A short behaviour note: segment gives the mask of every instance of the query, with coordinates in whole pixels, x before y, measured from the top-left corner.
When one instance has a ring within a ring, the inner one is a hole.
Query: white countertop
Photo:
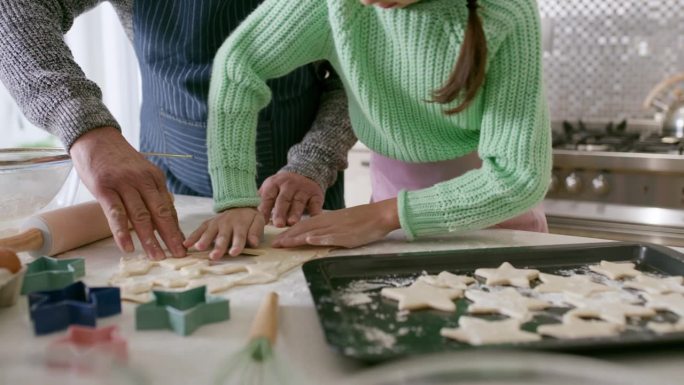
[[[291,371],[318,384],[332,384],[364,369],[358,364],[340,356],[327,346],[301,269],[297,269],[271,285],[252,286],[234,289],[224,294],[231,302],[231,317],[229,321],[203,326],[190,336],[182,337],[168,331],[135,331],[134,310],[136,305],[124,303],[122,315],[97,320],[98,326],[117,325],[124,337],[128,339],[130,363],[144,371],[154,384],[210,384],[215,371],[228,356],[245,345],[247,332],[260,300],[268,291],[277,291],[280,295],[280,334],[275,353],[285,360]],[[446,239],[405,243],[399,233],[391,234],[386,241],[353,250],[336,250],[332,255],[372,254],[405,251],[439,250],[597,242],[602,240],[557,235],[505,230],[481,230]],[[25,356],[43,350],[45,346],[63,333],[56,333],[39,337],[34,336],[28,316],[26,299],[22,297],[17,305],[8,309],[0,309],[0,359],[11,356]],[[628,364],[631,368],[673,378],[684,378],[684,348],[677,351],[660,351],[605,355],[600,357],[613,362]],[[85,283],[91,286],[103,286],[116,270],[121,255],[111,238],[64,254],[65,257],[86,257],[86,270]],[[176,202],[182,227],[187,234],[211,214],[211,199],[178,196]]]

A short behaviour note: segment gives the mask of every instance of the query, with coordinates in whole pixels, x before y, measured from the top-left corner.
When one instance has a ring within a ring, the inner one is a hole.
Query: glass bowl
[[[542,385],[607,385],[665,384],[669,382],[654,378],[651,372],[647,375],[627,367],[595,359],[565,354],[486,350],[478,352],[460,352],[418,356],[371,368],[343,382],[343,385],[466,385]]]
[[[72,163],[65,150],[54,148],[6,148],[0,150],[0,236],[9,233],[15,228],[26,218],[45,208],[55,197],[62,188],[72,168]]]

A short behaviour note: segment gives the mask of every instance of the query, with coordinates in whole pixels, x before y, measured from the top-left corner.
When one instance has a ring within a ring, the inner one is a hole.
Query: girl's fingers
[[[230,234],[219,233],[216,237],[214,243],[214,247],[212,251],[209,255],[209,258],[213,260],[219,260],[225,255],[228,248],[228,239],[231,239]]]
[[[202,234],[200,238],[194,245],[195,248],[200,251],[203,251],[208,249],[216,237],[218,233],[218,228],[214,222],[208,225],[206,230]]]
[[[229,255],[234,257],[240,255],[245,246],[247,239],[247,231],[243,228],[235,228],[232,235],[232,240],[230,248],[228,252]]]
[[[207,222],[203,222],[197,229],[191,233],[189,237],[187,237],[183,244],[184,247],[189,248],[193,246],[200,238],[203,233],[207,230],[208,226]]]
[[[261,217],[255,217],[255,218],[250,227],[247,236],[247,241],[250,247],[257,248],[263,236],[265,224]]]

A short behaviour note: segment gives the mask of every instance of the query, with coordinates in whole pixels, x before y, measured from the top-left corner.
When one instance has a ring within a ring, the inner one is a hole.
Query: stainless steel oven
[[[553,176],[544,205],[551,231],[556,233],[632,241],[646,241],[684,247],[684,139],[659,135],[660,125],[654,121],[628,121],[616,122],[596,120],[588,122],[554,122],[553,127]]]

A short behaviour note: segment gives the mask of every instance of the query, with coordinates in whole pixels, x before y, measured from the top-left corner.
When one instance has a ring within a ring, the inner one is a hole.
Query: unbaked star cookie
[[[185,257],[183,258],[167,258],[163,260],[158,262],[160,266],[161,266],[175,270],[180,270],[181,268],[195,264],[201,261],[201,259],[189,257]]]
[[[477,281],[473,278],[468,276],[458,275],[445,271],[444,271],[435,276],[433,275],[428,275],[420,276],[418,280],[426,283],[433,286],[445,288],[459,289],[464,290],[471,284]]]
[[[120,276],[125,277],[144,275],[148,273],[152,268],[158,265],[158,262],[152,261],[145,256],[138,256],[136,257],[125,257],[121,258],[119,264]]]
[[[486,285],[508,285],[526,288],[530,286],[529,281],[538,277],[539,271],[534,269],[517,269],[507,262],[505,262],[495,269],[487,268],[480,268],[475,271],[475,275],[486,278]]]
[[[676,293],[664,294],[651,294],[645,293],[644,296],[647,302],[644,306],[657,310],[667,310],[672,312],[680,316],[680,317],[684,317],[684,295]]]
[[[624,329],[623,325],[602,321],[584,320],[579,318],[568,316],[564,316],[563,323],[557,324],[550,324],[542,325],[537,328],[537,333],[543,335],[549,336],[560,339],[575,339],[613,336],[618,334]]]
[[[633,268],[635,267],[635,263],[615,263],[607,261],[601,261],[599,265],[593,265],[589,266],[589,269],[597,273],[605,276],[611,279],[615,280],[627,277],[637,277],[643,273]]]
[[[664,278],[660,278],[643,275],[639,275],[634,280],[625,282],[624,287],[631,288],[647,292],[647,293],[656,294],[679,293],[684,294],[684,285],[682,285],[684,278],[681,276],[676,276]]]
[[[543,283],[537,286],[534,290],[540,293],[556,292],[567,293],[572,293],[584,297],[596,292],[609,291],[615,291],[617,289],[604,285],[593,282],[589,276],[581,275],[573,275],[568,277],[550,274],[540,273],[539,278]]]
[[[575,296],[565,295],[565,301],[577,307],[565,314],[565,316],[578,318],[587,317],[595,317],[613,323],[620,325],[626,325],[626,317],[652,317],[657,314],[653,309],[627,303],[617,296],[607,296],[583,298]]]
[[[456,307],[452,299],[461,298],[464,292],[459,289],[448,289],[435,287],[419,281],[415,281],[410,287],[392,288],[383,288],[380,295],[394,300],[399,301],[398,306],[399,310],[413,310],[427,308],[431,308],[450,312],[455,311]]]
[[[680,318],[680,320],[676,323],[649,322],[646,327],[651,330],[658,334],[664,334],[680,332],[684,332],[684,319]]]
[[[522,321],[526,321],[531,318],[530,310],[541,310],[552,306],[549,302],[543,300],[526,297],[522,295],[516,290],[512,288],[505,288],[505,289],[493,292],[489,292],[478,290],[467,290],[465,294],[466,298],[474,302],[468,306],[468,312],[472,314],[502,314]]]
[[[472,317],[464,316],[459,317],[459,328],[442,328],[439,333],[445,337],[478,346],[479,345],[528,342],[541,340],[541,337],[537,334],[528,332],[520,329],[520,320],[510,319],[495,321],[489,321]]]

